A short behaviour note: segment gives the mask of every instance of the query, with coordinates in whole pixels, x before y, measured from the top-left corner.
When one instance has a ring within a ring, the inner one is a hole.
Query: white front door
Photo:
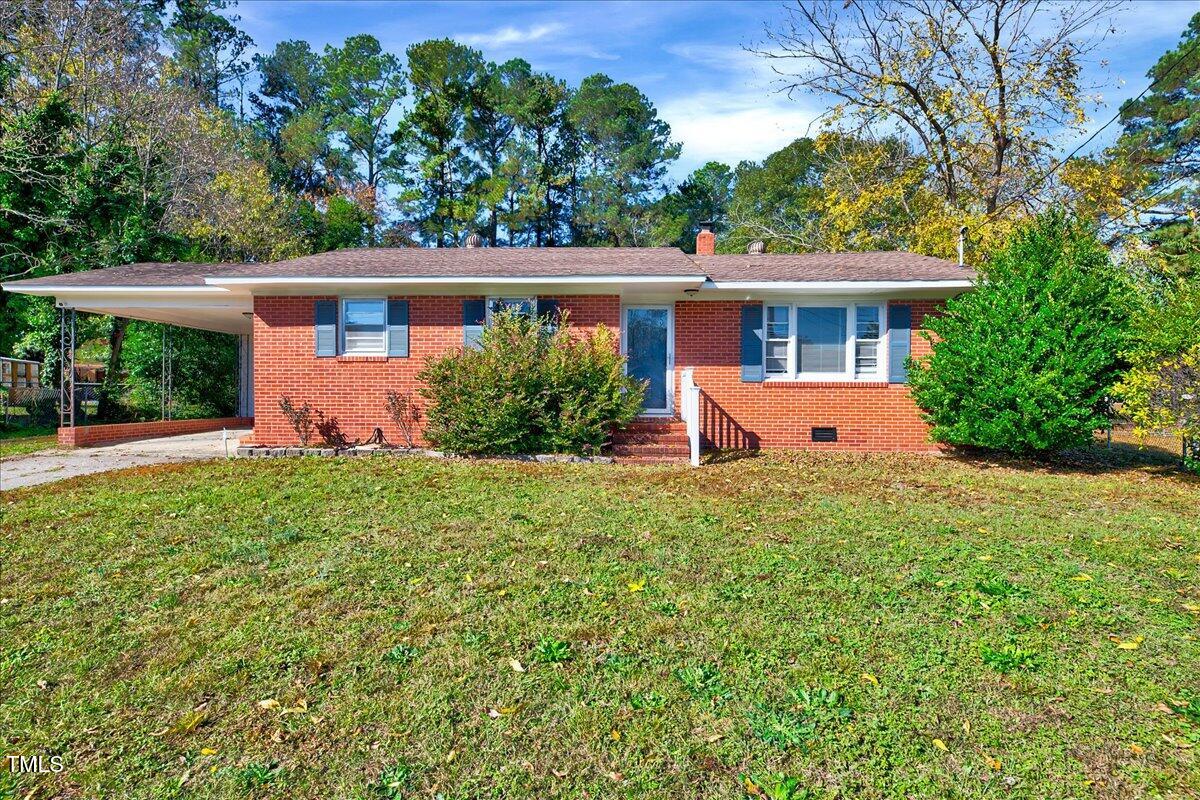
[[[646,382],[643,412],[647,414],[667,415],[673,413],[673,369],[674,365],[673,340],[673,308],[668,305],[625,306],[623,313],[622,340],[627,360],[626,372],[631,376]]]

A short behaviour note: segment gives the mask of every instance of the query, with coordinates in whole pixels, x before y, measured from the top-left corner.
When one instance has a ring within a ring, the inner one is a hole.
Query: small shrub
[[[290,397],[285,395],[280,398],[279,407],[296,434],[301,446],[307,447],[311,440],[315,425],[313,409],[307,401],[299,407],[295,406]]]
[[[558,663],[570,660],[570,643],[547,636],[540,640],[533,650],[532,656],[534,661],[542,663]]]
[[[605,443],[614,424],[628,423],[641,411],[642,385],[625,374],[623,357],[619,353],[615,334],[602,326],[585,335],[574,334],[564,314],[556,330],[550,330],[543,321],[529,319],[509,310],[495,315],[478,348],[466,348],[429,360],[419,376],[427,401],[425,436],[451,452],[487,455],[544,452],[595,452]]]
[[[822,688],[809,689],[803,688],[793,692],[793,697],[796,703],[804,709],[805,713],[819,723],[832,722],[844,722],[850,720],[853,715],[852,709],[844,705],[844,699],[839,692]]]
[[[398,392],[390,389],[386,394],[386,407],[388,416],[399,429],[407,447],[411,449],[415,447],[415,439],[414,435],[416,424],[420,419],[420,410],[416,404],[411,391]]]
[[[263,764],[252,762],[238,769],[235,774],[242,788],[249,790],[258,789],[275,781],[279,776],[280,769],[277,763]]]
[[[407,664],[414,660],[418,656],[419,651],[416,647],[406,644],[401,643],[391,648],[384,654],[383,659],[387,662],[395,664]]]
[[[809,800],[815,796],[808,790],[801,788],[799,779],[780,773],[741,775],[746,793],[751,796],[762,797],[768,800]]]

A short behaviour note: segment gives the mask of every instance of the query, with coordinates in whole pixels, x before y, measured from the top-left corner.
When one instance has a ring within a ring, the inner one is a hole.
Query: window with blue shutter
[[[314,304],[315,355],[320,357],[333,356],[337,355],[337,300],[316,300]]]
[[[398,299],[388,299],[387,304],[387,354],[391,357],[409,357],[409,301]]]
[[[464,346],[471,348],[479,346],[486,321],[486,302],[482,299],[463,299],[463,326]]]
[[[907,366],[906,362],[911,352],[911,305],[890,305],[888,309],[889,347],[889,383],[907,383]]]
[[[763,335],[763,306],[759,304],[741,306],[741,381],[746,382],[762,382],[764,378],[763,357],[764,340]]]
[[[539,319],[545,323],[549,329],[553,330],[557,329],[559,320],[559,304],[557,299],[547,298],[538,298],[536,302],[536,313]]]

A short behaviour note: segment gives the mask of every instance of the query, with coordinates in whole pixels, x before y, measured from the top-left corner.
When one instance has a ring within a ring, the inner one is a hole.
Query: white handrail
[[[694,383],[692,367],[686,367],[681,372],[680,384],[682,397],[680,415],[685,422],[689,444],[691,466],[696,467],[700,466],[700,401],[701,389]]]

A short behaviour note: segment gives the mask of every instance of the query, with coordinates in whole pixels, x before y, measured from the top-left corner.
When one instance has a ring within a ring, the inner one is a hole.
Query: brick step
[[[671,432],[667,433],[646,433],[623,431],[616,431],[612,439],[614,445],[628,445],[681,444],[688,445],[688,440],[686,433]]]
[[[636,420],[617,430],[616,435],[623,432],[640,433],[682,433],[686,436],[686,424],[677,420]]]
[[[670,464],[675,465],[686,464],[689,459],[685,456],[654,456],[641,455],[637,456],[620,456],[614,458],[614,463],[629,465],[655,465]]]
[[[613,446],[612,451],[613,455],[618,457],[633,456],[669,456],[686,457],[690,456],[690,446],[685,442],[681,444],[617,444]]]

